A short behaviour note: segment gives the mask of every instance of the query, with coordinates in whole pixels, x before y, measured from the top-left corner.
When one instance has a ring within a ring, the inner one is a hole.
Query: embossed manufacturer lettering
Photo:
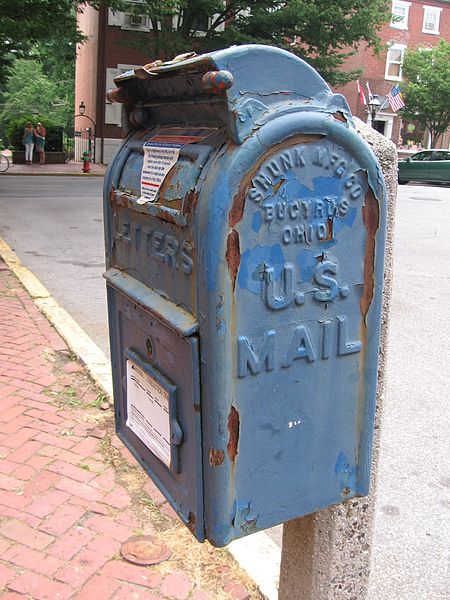
[[[144,229],[139,225],[135,225],[126,220],[120,221],[119,216],[113,214],[114,234],[114,239],[127,245],[132,247],[135,252],[146,256],[150,256],[174,269],[179,269],[187,275],[191,274],[193,269],[192,246],[186,241],[179,241],[176,237],[157,230]]]
[[[338,355],[345,355],[355,353],[361,351],[361,341],[348,341],[348,324],[346,315],[342,315],[337,317],[338,323]]]
[[[332,321],[328,319],[318,321],[322,324],[322,359],[329,359],[331,352],[331,341],[332,325]]]
[[[238,336],[238,377],[245,377],[249,370],[252,375],[259,374],[264,365],[266,371],[272,371],[274,367],[275,335],[275,331],[268,331],[264,333],[264,339],[260,346],[259,351],[254,350],[249,340],[243,336]]]
[[[183,271],[186,275],[190,275],[193,268],[192,249],[191,245],[187,242],[183,242],[181,246],[180,253],[181,263],[181,267]]]
[[[298,277],[295,284],[295,266],[291,263],[286,263],[281,270],[280,283],[275,282],[275,272],[273,267],[267,265],[263,271],[262,284],[262,298],[268,308],[272,310],[280,310],[289,307],[295,300],[295,304],[299,306],[303,305],[305,301],[305,291],[297,287],[301,284]],[[324,255],[314,268],[311,280],[311,283],[321,287],[314,287],[312,290],[307,286],[312,292],[309,297],[320,303],[333,302],[338,295],[343,299],[347,298],[351,292],[348,284],[339,282],[336,276],[338,273],[338,263],[335,261],[327,260]]]
[[[288,263],[289,264],[284,265],[281,276],[281,290],[280,294],[275,294],[274,269],[272,268],[266,268],[264,273],[265,283],[265,298],[266,304],[270,309],[278,310],[286,307],[290,305],[294,298],[293,271],[293,265]]]
[[[329,360],[333,354],[337,358],[360,352],[362,347],[361,340],[350,340],[348,336],[348,320],[346,315],[340,315],[333,319],[323,319],[298,325],[293,329],[287,347],[285,342],[286,332],[278,340],[278,333],[274,330],[267,331],[262,333],[262,340],[258,343],[245,336],[239,336],[237,340],[238,346],[238,377],[242,378],[248,375],[258,375],[264,370],[268,372],[274,370],[277,358],[279,367],[285,369],[294,368],[296,364],[312,365],[318,360]]]
[[[337,263],[330,261],[323,261],[316,266],[314,272],[314,282],[326,289],[316,289],[314,293],[314,299],[323,302],[328,302],[333,300],[336,296],[339,289],[337,281],[328,274],[337,275],[338,267]]]
[[[291,366],[294,360],[306,358],[308,362],[312,362],[316,360],[316,355],[307,329],[303,326],[296,327],[285,359],[281,366],[286,368]]]

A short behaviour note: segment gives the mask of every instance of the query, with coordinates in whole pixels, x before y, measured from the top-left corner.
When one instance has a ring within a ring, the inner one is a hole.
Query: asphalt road
[[[0,235],[14,250],[24,265],[32,271],[52,294],[59,304],[66,309],[95,342],[109,356],[105,282],[102,276],[104,269],[104,251],[102,197],[103,178],[99,177],[23,176],[3,176],[0,180]]]
[[[397,208],[394,281],[391,315],[387,389],[384,412],[369,600],[449,600],[450,566],[450,461],[448,401],[450,386],[450,313],[449,309],[450,287],[450,187],[408,185],[400,187]],[[0,235],[15,251],[21,260],[42,282],[103,350],[108,353],[108,335],[106,321],[105,285],[101,276],[104,269],[101,178],[57,177],[0,177]]]

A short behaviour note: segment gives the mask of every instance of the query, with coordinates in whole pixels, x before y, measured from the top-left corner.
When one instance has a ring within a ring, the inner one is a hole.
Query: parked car
[[[409,157],[398,162],[398,180],[400,184],[405,184],[411,181],[442,182],[450,183],[450,150],[434,149],[423,150]]]

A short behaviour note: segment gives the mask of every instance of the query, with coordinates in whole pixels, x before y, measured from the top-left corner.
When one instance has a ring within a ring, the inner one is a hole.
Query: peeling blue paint
[[[351,467],[344,452],[340,452],[337,458],[335,468],[335,474],[337,475],[338,479],[339,488],[342,490],[349,490],[346,495],[351,491],[355,491],[356,481],[356,477],[357,469],[355,465]]]
[[[253,294],[258,295],[261,293],[261,286],[262,274],[266,264],[275,265],[275,279],[280,278],[282,267],[284,260],[282,248],[279,244],[272,246],[262,246],[258,245],[252,248],[248,248],[242,253],[238,278],[238,284],[240,288],[246,289]]]
[[[255,211],[253,215],[252,224],[252,229],[257,233],[258,233],[262,225],[263,220],[262,215],[260,211]]]

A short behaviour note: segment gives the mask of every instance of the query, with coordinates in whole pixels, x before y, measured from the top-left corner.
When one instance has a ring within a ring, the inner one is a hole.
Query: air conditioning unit
[[[132,14],[131,16],[130,14],[130,25],[134,27],[139,27],[146,26],[146,16]]]

